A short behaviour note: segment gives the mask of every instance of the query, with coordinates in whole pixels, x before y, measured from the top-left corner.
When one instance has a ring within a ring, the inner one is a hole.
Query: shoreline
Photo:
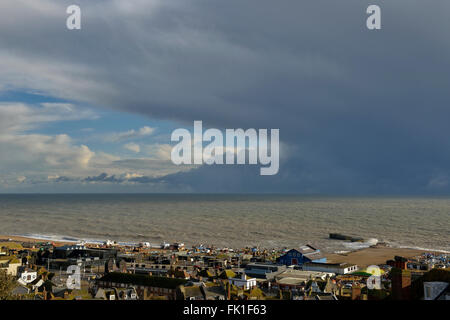
[[[376,265],[385,264],[387,260],[392,260],[396,256],[401,256],[409,259],[420,255],[424,253],[446,253],[445,251],[439,250],[429,250],[414,248],[401,248],[391,247],[383,243],[381,243],[365,248],[361,248],[346,252],[338,253],[324,253],[328,263],[345,263],[356,264],[361,267],[366,267],[370,265]],[[69,245],[79,242],[74,240],[60,240],[42,239],[24,236],[0,235],[0,242],[10,240],[16,242],[29,242],[33,243],[50,242],[57,246]],[[91,243],[86,242],[87,245],[101,245],[100,241]],[[126,244],[122,244],[118,241],[118,245],[126,246]]]
[[[4,235],[0,235],[0,242],[8,241],[9,240],[13,242],[29,242],[34,243],[49,242],[53,243],[58,246],[59,246],[76,243],[75,241],[58,241],[60,240],[54,241],[48,240],[22,236]]]

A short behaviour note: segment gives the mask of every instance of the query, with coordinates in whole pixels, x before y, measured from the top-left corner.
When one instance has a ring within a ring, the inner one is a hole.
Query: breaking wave
[[[343,245],[350,250],[353,251],[362,249],[377,245],[379,241],[379,240],[375,238],[371,238],[366,241],[362,242],[344,242]]]

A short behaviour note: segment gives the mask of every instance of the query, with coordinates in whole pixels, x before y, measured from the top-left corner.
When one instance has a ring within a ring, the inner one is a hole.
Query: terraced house
[[[171,300],[182,299],[180,288],[183,285],[187,282],[185,279],[181,279],[165,277],[157,277],[148,275],[124,273],[113,272],[105,275],[96,282],[98,289],[117,288],[123,288],[134,287],[140,300],[155,299],[166,299]]]

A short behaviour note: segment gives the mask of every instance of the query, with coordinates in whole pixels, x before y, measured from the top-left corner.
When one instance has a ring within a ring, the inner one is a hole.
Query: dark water
[[[65,238],[91,240],[113,240],[127,242],[149,241],[156,244],[166,241],[180,241],[190,244],[213,244],[217,246],[239,247],[255,245],[270,248],[287,246],[291,247],[306,243],[312,243],[329,252],[350,250],[362,246],[367,246],[377,241],[388,242],[391,246],[421,248],[450,251],[450,198],[321,197],[282,195],[172,195],[100,194],[79,195],[0,195],[0,235],[27,235],[36,237],[56,239]],[[372,239],[366,243],[346,243],[327,239],[330,232],[337,232]]]

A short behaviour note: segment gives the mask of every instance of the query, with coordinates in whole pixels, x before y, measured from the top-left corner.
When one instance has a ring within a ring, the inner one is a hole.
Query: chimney
[[[392,298],[395,300],[411,300],[411,272],[408,270],[397,268],[392,268],[391,272],[392,290]]]
[[[408,260],[406,258],[398,256],[395,256],[394,267],[398,268],[399,269],[406,270],[407,268],[407,262]]]
[[[358,284],[354,284],[352,287],[352,300],[360,300],[361,294],[361,286]]]

